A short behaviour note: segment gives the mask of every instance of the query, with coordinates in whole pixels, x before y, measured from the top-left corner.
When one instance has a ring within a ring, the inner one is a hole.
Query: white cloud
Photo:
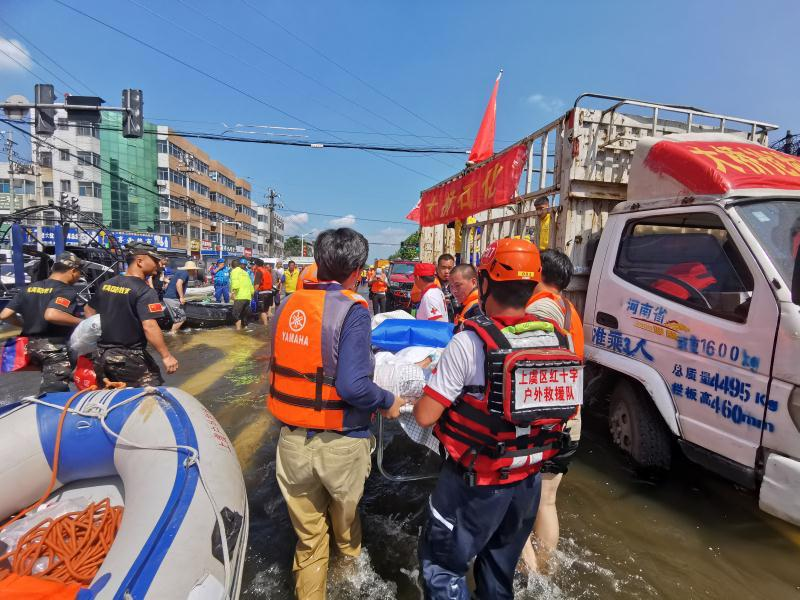
[[[527,103],[544,112],[550,114],[554,114],[562,112],[566,106],[563,100],[559,98],[547,96],[542,94],[537,93],[530,95],[527,99]]]
[[[401,228],[389,227],[379,230],[375,240],[377,242],[393,244],[398,244],[410,235],[411,232]]]
[[[309,215],[306,213],[299,213],[286,216],[284,219],[284,231],[286,235],[300,235],[306,227],[309,220]]]
[[[25,68],[30,68],[32,63],[29,53],[20,41],[11,39],[0,38],[0,71],[21,71]]]
[[[331,219],[329,222],[330,226],[336,228],[348,227],[352,227],[356,224],[356,220],[355,215],[349,214],[342,217],[338,218]]]

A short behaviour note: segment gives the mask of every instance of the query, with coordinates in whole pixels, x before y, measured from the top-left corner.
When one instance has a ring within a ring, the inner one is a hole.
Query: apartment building
[[[157,126],[157,180],[160,197],[159,220],[161,233],[171,235],[172,248],[183,248],[194,257],[207,256],[252,255],[258,239],[258,224],[256,208],[251,199],[252,188],[248,181],[238,176],[230,169],[184,138],[172,133],[167,126]]]
[[[284,257],[284,223],[283,219],[277,212],[273,211],[272,216],[272,225],[270,225],[270,215],[268,207],[260,204],[257,208],[258,219],[258,229],[257,252],[259,256],[270,257]]]

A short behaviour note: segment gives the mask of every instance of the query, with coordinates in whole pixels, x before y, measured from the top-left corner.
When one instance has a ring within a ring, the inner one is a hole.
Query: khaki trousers
[[[276,466],[277,481],[287,504],[292,524],[298,539],[294,558],[295,594],[298,599],[325,599],[330,542],[329,527],[333,530],[335,543],[342,554],[354,557],[360,555],[362,534],[357,508],[363,493],[365,482],[371,470],[371,448],[375,439],[346,437],[332,432],[318,433],[308,439],[306,429],[298,428],[293,431],[284,426],[281,430],[277,449]]]

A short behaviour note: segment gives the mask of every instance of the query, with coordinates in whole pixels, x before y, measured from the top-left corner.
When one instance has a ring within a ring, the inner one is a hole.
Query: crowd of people
[[[412,411],[419,426],[431,427],[446,452],[419,542],[420,573],[426,598],[469,598],[466,575],[472,566],[478,598],[513,598],[513,577],[521,561],[531,569],[545,571],[558,540],[556,491],[581,435],[578,404],[552,408],[520,422],[505,398],[506,357],[537,350],[528,344],[532,330],[552,332],[558,347],[579,365],[583,355],[583,334],[579,314],[563,294],[573,273],[568,257],[554,248],[542,252],[527,240],[502,239],[489,246],[477,265],[457,264],[454,256],[445,253],[434,263],[416,263],[413,276],[419,297],[414,309],[417,320],[451,322],[456,330]],[[273,304],[268,409],[281,426],[276,459],[276,476],[297,537],[293,566],[297,598],[324,598],[331,536],[336,549],[345,556],[359,556],[363,536],[357,509],[370,471],[374,440],[370,428],[375,412],[393,420],[408,401],[378,386],[372,381],[371,314],[384,311],[389,281],[381,268],[365,274],[368,241],[355,230],[343,228],[321,232],[315,241],[315,263],[301,272],[291,260],[285,271],[257,259],[218,260],[209,270],[216,300],[232,302],[238,329],[246,325],[253,300],[266,324]],[[189,281],[197,276],[198,265],[190,259],[167,280],[163,278],[164,260],[153,246],[135,243],[128,248],[126,272],[104,281],[84,309],[84,318],[99,314],[105,324],[92,360],[99,385],[120,382],[133,387],[163,384],[163,375],[149,348],[158,353],[168,374],[180,367],[167,345],[158,322],[168,310],[173,320],[172,331],[180,330]],[[74,284],[81,278],[84,262],[67,251],[57,257],[50,276],[23,289],[0,314],[0,320],[21,320],[22,335],[29,338],[30,359],[42,367],[41,392],[68,391],[72,368],[66,344],[71,331],[80,321]],[[367,283],[373,306],[356,292]]]

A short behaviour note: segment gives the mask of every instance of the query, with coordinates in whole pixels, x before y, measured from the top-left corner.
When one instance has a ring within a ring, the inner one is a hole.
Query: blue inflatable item
[[[372,345],[385,351],[396,352],[410,346],[445,347],[452,337],[454,327],[452,323],[431,321],[421,321],[409,319],[387,319],[372,331]]]

